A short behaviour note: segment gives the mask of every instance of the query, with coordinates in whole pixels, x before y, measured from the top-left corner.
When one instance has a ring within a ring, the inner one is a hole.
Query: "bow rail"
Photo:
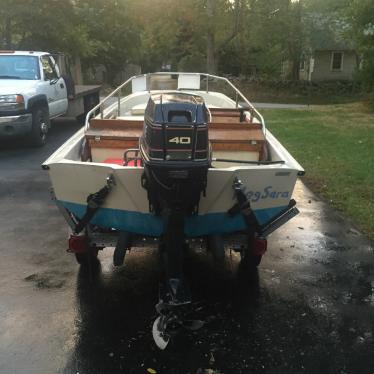
[[[87,113],[85,123],[85,130],[89,130],[89,122],[91,118],[96,117],[103,119],[112,114],[112,108],[114,104],[113,99],[117,99],[117,113],[120,113],[121,107],[122,92],[126,89],[132,88],[131,93],[146,91],[150,92],[155,89],[166,89],[164,88],[152,88],[152,77],[159,77],[170,78],[171,82],[177,83],[176,90],[192,90],[210,92],[221,92],[218,90],[211,90],[212,85],[217,82],[225,83],[224,91],[228,88],[232,89],[235,97],[235,102],[236,108],[242,108],[249,111],[251,118],[255,118],[261,123],[264,134],[266,131],[265,122],[263,117],[253,105],[233,83],[227,78],[204,73],[158,72],[154,73],[150,73],[137,75],[130,78],[123,83],[103,99],[92,109]],[[107,103],[108,107],[104,108]]]

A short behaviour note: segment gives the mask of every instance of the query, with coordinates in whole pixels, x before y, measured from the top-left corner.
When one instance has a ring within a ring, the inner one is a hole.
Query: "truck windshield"
[[[38,61],[38,57],[34,56],[10,55],[0,55],[0,79],[13,79],[32,80],[36,80],[40,79],[40,73]]]

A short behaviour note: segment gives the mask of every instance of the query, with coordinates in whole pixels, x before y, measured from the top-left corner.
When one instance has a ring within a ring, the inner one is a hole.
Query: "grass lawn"
[[[268,127],[306,170],[306,175],[302,178],[313,191],[323,196],[336,208],[355,221],[360,228],[374,239],[374,113],[368,111],[367,107],[359,103],[354,104],[317,106],[306,109],[275,110],[271,109],[262,111]]]

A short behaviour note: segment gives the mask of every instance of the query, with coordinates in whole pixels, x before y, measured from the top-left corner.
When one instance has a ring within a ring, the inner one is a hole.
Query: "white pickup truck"
[[[25,137],[28,143],[35,146],[41,146],[45,144],[51,119],[61,116],[75,117],[80,119],[99,102],[99,94],[100,86],[74,86],[71,80],[63,76],[53,56],[45,52],[21,51],[0,51],[0,141],[17,137]]]

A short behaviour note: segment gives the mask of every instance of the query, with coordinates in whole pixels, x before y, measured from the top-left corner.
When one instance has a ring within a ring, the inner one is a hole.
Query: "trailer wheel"
[[[129,232],[123,231],[121,232],[120,232],[118,240],[114,251],[113,258],[113,265],[116,266],[121,266],[123,265],[126,253],[127,250],[131,249],[131,235]]]
[[[248,270],[252,270],[258,267],[261,262],[262,256],[263,255],[245,254],[244,255],[241,260],[241,262]]]
[[[42,107],[38,107],[32,111],[32,128],[29,140],[30,145],[37,147],[40,147],[46,144],[47,134],[49,126],[49,119],[48,110]]]
[[[96,248],[89,248],[91,249],[87,252],[81,253],[75,253],[75,256],[78,264],[85,267],[90,265],[92,262],[97,260],[98,253],[98,249]]]
[[[212,255],[216,263],[223,263],[225,259],[225,248],[223,239],[221,235],[209,235],[207,238],[207,246],[208,250],[212,253]]]
[[[253,244],[251,244],[251,240],[248,245],[244,247],[240,253],[241,255],[241,263],[243,267],[250,271],[256,269],[259,265],[261,261],[262,257],[262,254],[259,254],[253,253]]]

